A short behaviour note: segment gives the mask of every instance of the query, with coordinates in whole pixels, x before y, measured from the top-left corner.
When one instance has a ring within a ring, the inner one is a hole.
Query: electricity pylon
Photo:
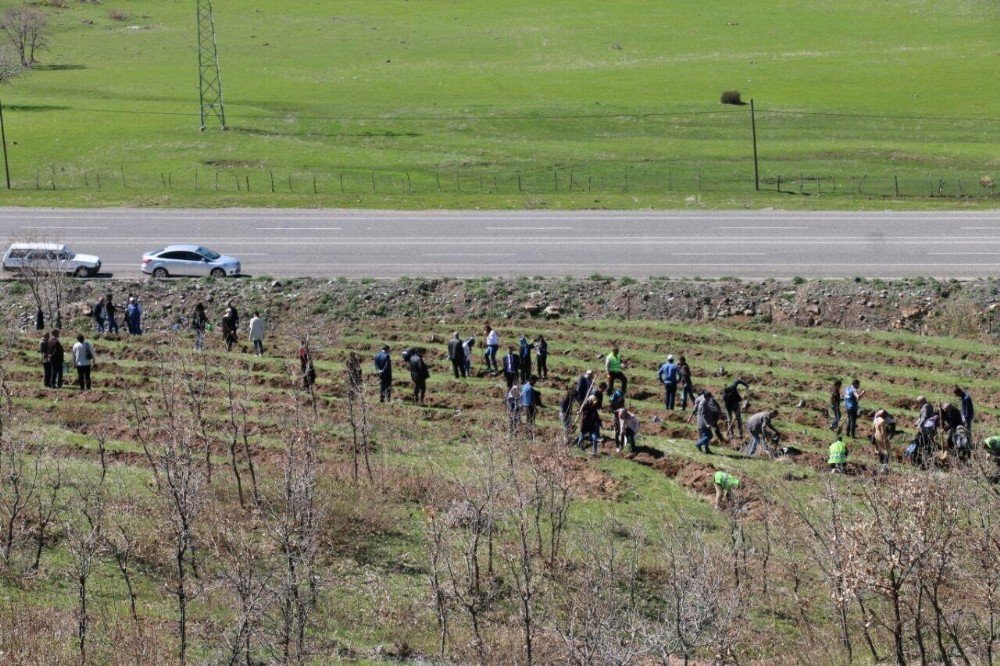
[[[206,119],[213,114],[219,121],[222,130],[226,129],[221,78],[215,34],[212,4],[211,0],[196,0],[197,10],[197,30],[199,77],[200,125],[202,131],[206,130]]]

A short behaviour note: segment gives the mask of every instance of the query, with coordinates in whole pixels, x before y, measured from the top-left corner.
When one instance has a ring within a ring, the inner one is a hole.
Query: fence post
[[[517,174],[517,179],[518,191],[519,193],[523,192],[522,181],[521,173],[519,171]]]
[[[96,172],[96,182],[98,191],[101,191],[102,187],[101,184],[100,171]]]
[[[372,192],[375,193],[376,191],[376,186],[375,171],[371,169],[371,182]]]
[[[344,188],[344,177],[343,173],[339,173],[340,193],[344,193],[345,189]]]
[[[313,179],[313,190],[314,194],[318,194],[317,182],[317,178],[314,174]]]
[[[275,188],[273,170],[269,170],[270,189],[271,193],[275,193]]]
[[[290,193],[294,191],[293,188],[293,181],[291,173],[289,173],[288,178],[288,183],[289,191]]]
[[[121,167],[120,170],[121,175],[122,187],[123,189],[127,189],[127,184],[125,172],[123,167]]]
[[[630,167],[626,166],[624,176],[624,192],[629,192],[629,168]]]
[[[198,168],[196,168],[194,172],[194,189],[197,191],[199,188],[199,175]]]
[[[89,189],[89,175],[87,171],[86,170],[83,172],[85,184],[85,189]]]
[[[218,192],[219,188],[219,172],[217,169],[215,172],[215,191]]]
[[[249,174],[245,175],[245,179],[246,191],[250,193],[251,189],[249,179]]]
[[[898,174],[894,174],[894,188],[895,198],[899,198],[900,194],[899,191]]]

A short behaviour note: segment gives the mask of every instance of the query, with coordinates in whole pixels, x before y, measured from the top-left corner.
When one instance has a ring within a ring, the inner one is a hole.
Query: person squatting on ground
[[[831,473],[845,473],[848,454],[848,450],[841,437],[838,436],[829,448],[828,464],[829,464]]]
[[[207,328],[208,320],[203,303],[197,303],[194,309],[191,320],[191,327],[194,332],[195,337],[194,344],[194,349],[200,352],[203,348],[204,336]]]
[[[261,317],[259,311],[255,311],[249,323],[248,330],[248,336],[251,343],[254,354],[261,357],[264,353],[265,321]]]
[[[456,330],[447,344],[448,358],[451,363],[453,372],[455,378],[466,378],[466,372],[465,354],[462,341],[459,336],[459,334]]]
[[[846,435],[851,438],[857,438],[857,422],[860,411],[860,400],[865,394],[864,390],[860,390],[860,380],[854,379],[850,385],[845,389],[843,400],[844,410],[847,416]]]
[[[657,375],[658,379],[663,383],[664,389],[664,400],[665,410],[674,411],[679,375],[679,368],[674,362],[674,355],[668,355],[666,361],[659,369]]]
[[[526,336],[522,334],[519,340],[519,380],[523,383],[527,381],[531,376],[532,366],[531,353],[534,348],[533,344],[529,342]]]
[[[625,406],[616,411],[616,421],[619,425],[618,431],[616,435],[616,450],[627,455],[632,453],[636,443],[636,435],[638,434],[640,425],[637,416]]]
[[[502,360],[503,372],[507,385],[508,390],[517,383],[520,369],[520,360],[513,346],[508,346],[508,352]]]
[[[415,404],[425,405],[426,389],[426,384],[430,374],[428,367],[423,358],[421,352],[423,350],[413,349],[405,358],[409,365],[409,370],[413,386],[413,399]]]
[[[620,355],[619,346],[614,346],[606,358],[605,367],[607,373],[609,390],[614,390],[614,385],[616,380],[620,380],[623,393],[627,393],[628,381],[627,377],[623,372],[623,364]]]
[[[487,324],[484,331],[485,341],[484,359],[486,366],[486,370],[493,375],[499,374],[499,368],[497,362],[496,357],[500,344],[499,334]]]
[[[91,390],[91,373],[96,361],[94,351],[90,342],[85,340],[84,334],[77,334],[77,341],[72,348],[72,354],[74,365],[77,371],[78,377],[78,385],[80,390]]]
[[[745,455],[754,457],[759,444],[763,443],[765,449],[770,455],[774,456],[774,451],[768,442],[771,438],[776,444],[780,437],[780,433],[772,422],[778,415],[778,410],[770,410],[756,413],[749,418],[746,423],[747,431],[752,439],[744,450]]]
[[[380,403],[391,402],[392,384],[392,368],[390,352],[391,350],[389,345],[384,345],[380,351],[374,358],[374,365],[379,378],[380,388]]]
[[[693,413],[688,419],[688,423],[693,418],[697,418],[698,437],[695,447],[706,454],[712,454],[709,445],[713,436],[713,430],[717,430],[718,422],[721,416],[721,408],[710,391],[705,391],[695,400]]]
[[[60,332],[57,328],[51,331],[48,343],[48,356],[51,374],[49,387],[54,388],[61,388],[63,385],[64,365],[65,361],[64,356],[64,348],[60,340]]]
[[[728,424],[727,429],[727,439],[732,439],[734,434],[734,430],[738,430],[738,435],[741,440],[744,435],[742,417],[742,408],[743,396],[738,392],[741,385],[749,390],[749,385],[742,378],[738,378],[723,389],[723,402],[725,407],[727,420]]]
[[[733,475],[720,470],[715,473],[713,477],[713,484],[715,488],[715,501],[714,505],[716,510],[721,510],[723,502],[728,503],[731,493],[731,491],[739,487],[740,483],[739,479]]]
[[[547,359],[548,353],[548,344],[544,335],[539,335],[535,342],[536,352],[536,356],[537,376],[544,379],[548,377]]]

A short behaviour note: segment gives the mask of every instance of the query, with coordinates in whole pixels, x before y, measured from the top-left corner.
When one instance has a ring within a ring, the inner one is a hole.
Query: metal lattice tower
[[[200,125],[202,131],[206,130],[206,120],[210,115],[219,119],[221,129],[226,130],[222,88],[211,0],[196,0],[197,8],[197,30],[199,77]]]

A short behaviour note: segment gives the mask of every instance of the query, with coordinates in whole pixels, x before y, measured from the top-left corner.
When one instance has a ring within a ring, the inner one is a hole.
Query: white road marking
[[[572,230],[572,226],[560,226],[538,227],[530,227],[518,226],[516,227],[486,227],[487,230],[496,231],[536,231],[559,230]]]
[[[428,257],[452,257],[456,256],[471,257],[514,257],[519,256],[515,253],[426,253],[421,256]]]
[[[339,231],[343,229],[340,227],[258,227],[256,231]]]
[[[106,230],[110,227],[104,226],[65,226],[43,225],[37,226],[23,226],[19,228],[22,230],[47,230],[51,229],[64,230]]]
[[[755,226],[752,225],[748,226],[725,226],[715,227],[716,230],[805,230],[809,228],[805,226]]]
[[[928,256],[1000,256],[1000,252],[927,252]]]

